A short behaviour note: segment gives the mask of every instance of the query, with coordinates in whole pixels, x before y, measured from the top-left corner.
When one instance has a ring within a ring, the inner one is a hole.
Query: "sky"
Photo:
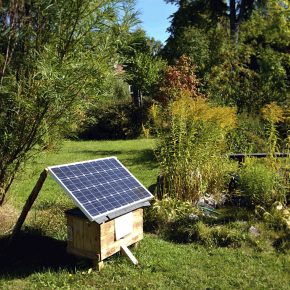
[[[165,3],[164,0],[137,0],[137,4],[136,8],[140,13],[139,17],[142,22],[140,26],[144,29],[149,37],[153,37],[157,40],[159,40],[164,43],[169,35],[166,30],[170,25],[170,21],[168,18],[171,14],[175,12],[177,8],[177,6]]]

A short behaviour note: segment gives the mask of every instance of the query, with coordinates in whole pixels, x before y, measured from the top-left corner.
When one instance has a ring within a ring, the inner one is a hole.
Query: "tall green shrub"
[[[154,123],[158,138],[158,148],[155,152],[165,179],[165,193],[170,196],[178,199],[191,201],[193,204],[199,199],[200,195],[206,192],[217,195],[223,190],[227,181],[227,175],[233,170],[234,166],[224,155],[226,148],[225,140],[226,133],[234,127],[236,122],[236,114],[234,108],[224,107],[215,107],[211,105],[202,97],[193,98],[184,96],[170,103],[167,109],[162,109],[159,105],[154,105],[151,109],[151,115]]]
[[[266,134],[264,128],[264,124],[261,119],[260,115],[254,114],[242,113],[237,115],[237,124],[236,128],[227,135],[229,147],[230,152],[237,153],[263,152],[267,152],[267,145]]]
[[[140,115],[140,109],[136,108],[130,99],[126,98],[128,99],[112,100],[104,102],[98,102],[88,110],[87,114],[87,118],[83,124],[82,128],[80,128],[79,137],[83,139],[95,140],[106,139],[123,139],[136,138],[140,133],[141,129],[138,122]]]
[[[262,206],[268,208],[276,201],[285,202],[285,195],[286,191],[285,184],[283,178],[269,163],[265,162],[261,162],[254,159],[248,159],[245,163],[241,169],[239,174],[240,178],[239,182],[240,188],[243,194],[249,198],[250,203],[254,206]]]

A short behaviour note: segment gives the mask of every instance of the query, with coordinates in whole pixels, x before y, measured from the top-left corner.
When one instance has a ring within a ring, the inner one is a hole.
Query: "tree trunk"
[[[230,30],[231,38],[234,43],[237,43],[238,39],[238,26],[236,12],[236,0],[230,0]]]

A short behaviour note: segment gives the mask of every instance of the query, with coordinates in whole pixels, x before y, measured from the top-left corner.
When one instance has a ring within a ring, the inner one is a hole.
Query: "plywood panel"
[[[96,235],[97,231],[96,228],[97,224],[93,222],[85,221],[84,219],[83,224],[83,248],[84,250],[93,251],[97,250],[98,246],[99,243]]]
[[[101,233],[100,231],[101,236],[107,235],[113,233],[114,235],[115,229],[114,224],[114,220],[110,220],[112,221],[109,221],[105,223],[100,225]]]
[[[78,218],[76,218],[74,219],[73,230],[73,246],[77,249],[83,249],[83,238],[84,234],[83,227],[83,220]]]
[[[133,232],[116,242],[115,235],[115,221],[112,220],[100,225],[94,222],[90,222],[88,219],[67,215],[67,225],[72,228],[72,240],[68,242],[67,250],[69,253],[101,261],[117,252],[119,252],[122,244],[129,246],[143,239],[143,209],[138,209],[133,212]]]

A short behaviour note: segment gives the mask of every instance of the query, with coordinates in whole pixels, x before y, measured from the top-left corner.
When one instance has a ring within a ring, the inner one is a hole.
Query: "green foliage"
[[[240,247],[242,241],[246,240],[245,228],[243,229],[233,227],[226,225],[221,226],[217,225],[211,225],[206,224],[207,219],[211,223],[215,223],[216,219],[208,218],[202,214],[204,213],[196,207],[193,207],[191,203],[186,201],[181,201],[170,197],[166,197],[161,200],[155,200],[151,208],[146,211],[145,220],[145,229],[153,229],[168,239],[176,242],[187,243],[196,242],[209,247]]]
[[[283,179],[270,164],[259,162],[253,159],[248,159],[241,169],[239,174],[240,178],[239,182],[239,186],[243,194],[248,197],[250,201],[253,206],[259,205],[268,208],[276,201],[285,202],[285,182]]]
[[[181,34],[177,36],[174,42],[174,59],[178,59],[184,55],[188,56],[191,60],[196,66],[197,74],[201,73],[206,70],[209,64],[210,60],[210,56],[209,41],[208,36],[199,29],[194,27],[190,27],[182,32]],[[168,46],[166,50],[169,50]]]
[[[127,99],[112,101],[100,102],[96,102],[95,106],[90,108],[87,113],[87,118],[80,129],[79,136],[80,138],[93,140],[96,139],[98,140],[103,139],[128,139],[136,137],[140,135],[140,127],[138,123],[139,117],[141,112],[134,105],[131,100],[127,98]]]
[[[289,234],[290,232],[290,213],[288,208],[280,202],[278,201],[277,201],[272,204],[271,208],[267,209],[267,210],[261,206],[257,206],[255,210],[258,217],[259,217],[265,221],[268,226],[268,227],[272,228],[276,230],[282,230],[287,233]]]
[[[238,58],[235,53],[231,44],[226,45],[228,50],[225,54],[226,56],[223,62],[219,63],[216,65],[212,65],[211,69],[205,77],[206,81],[206,90],[210,99],[220,104],[232,105],[237,106],[240,113],[244,110],[250,112],[255,111],[255,106],[260,107],[261,105],[259,102],[263,100],[257,98],[259,88],[257,87],[258,79],[257,73],[248,67],[249,55],[246,55],[246,51],[241,52],[241,59]]]
[[[279,151],[279,144],[284,143],[279,140],[278,124],[285,121],[285,114],[282,108],[275,103],[270,103],[262,108],[261,112],[265,123],[264,126],[264,151],[270,153],[269,157],[261,162],[254,159],[247,159],[243,166],[241,168],[239,173],[240,179],[240,188],[244,195],[248,197],[253,206],[261,206],[269,209],[275,201],[279,201],[285,203],[287,196],[287,192],[289,192],[289,158],[279,159],[274,157],[275,152]],[[251,136],[253,142],[258,136],[257,131],[254,135],[255,139]],[[241,140],[241,135],[237,138],[232,139],[232,141]],[[290,138],[286,135],[286,142]]]
[[[158,55],[161,47],[161,43],[153,38],[149,38],[143,30],[138,29],[130,34],[127,40],[126,46],[120,48],[119,53],[124,59],[125,68],[127,73],[127,77],[129,82],[135,89],[140,91],[144,95],[151,96],[160,80],[161,75],[166,65],[165,61],[161,59]]]
[[[267,152],[267,140],[265,132],[265,127],[259,115],[250,114],[246,113],[242,113],[237,115],[237,127],[228,134],[227,136],[229,147],[230,152],[237,153],[265,152]]]
[[[165,61],[158,57],[148,54],[149,53],[136,52],[136,53],[130,63],[128,69],[129,77],[131,80],[132,85],[137,87],[144,95],[152,95],[156,88],[161,78],[161,74],[164,69],[165,65]]]
[[[105,87],[105,81],[107,77],[113,75],[113,65],[117,57],[117,43],[124,33],[116,35],[115,28],[119,26],[119,9],[133,2],[124,0],[86,1],[52,1],[40,0],[31,2],[15,0],[17,1],[5,1],[0,3],[1,16],[0,21],[1,32],[0,37],[0,140],[0,206],[4,201],[5,196],[17,172],[23,163],[33,155],[47,147],[51,141],[60,139],[63,134],[75,128],[80,119],[84,118],[84,108],[89,105],[93,96],[100,95]]]
[[[199,0],[197,1],[170,1],[172,0],[166,2],[171,2],[177,4],[178,8],[176,12],[172,16],[171,26],[169,28],[170,36],[164,49],[164,53],[167,58],[172,60],[177,57],[181,57],[179,56],[180,50],[175,50],[176,46],[176,43],[178,43],[178,47],[182,49],[180,45],[181,36],[189,29],[193,27],[201,28],[205,30],[215,27],[219,20],[226,14],[225,11],[227,9],[227,5],[222,0],[206,1]],[[187,37],[186,40],[190,40]],[[187,46],[185,42],[185,47]]]
[[[266,1],[211,1],[198,0],[200,1],[174,1],[178,6],[177,12],[173,14],[170,30],[171,35],[163,51],[169,62],[171,63],[182,54],[188,55],[197,66],[198,77],[202,80],[204,93],[212,100],[220,104],[233,105],[237,106],[238,111],[257,112],[266,104],[274,101],[280,104],[286,104],[289,96],[289,38],[289,7],[288,2],[270,0]],[[230,2],[234,4],[231,8]]]
[[[163,230],[168,227],[168,223],[175,222],[182,219],[187,219],[190,215],[194,214],[195,215],[201,213],[198,209],[193,207],[191,203],[187,201],[183,201],[179,200],[169,197],[165,197],[161,200],[155,200],[152,205],[145,213],[145,217],[146,227],[151,229],[152,228]]]
[[[289,253],[290,249],[290,233],[289,233],[279,238],[275,241],[274,245],[278,251],[283,253],[285,254]]]
[[[277,105],[278,104],[274,102],[264,106],[261,110],[261,114],[251,114],[244,112],[237,115],[237,127],[228,134],[228,141],[230,145],[230,151],[235,153],[242,152],[248,153],[251,152],[266,152],[272,154],[276,152],[288,152],[287,144],[289,144],[289,133],[287,130],[289,126],[287,118],[287,110]],[[279,164],[279,160],[274,160],[273,162]]]
[[[121,78],[116,78],[112,86],[113,90],[112,94],[112,98],[118,100],[123,99],[121,100],[128,99],[130,95],[129,89],[129,86],[127,82],[126,82]]]
[[[277,151],[278,147],[278,143],[279,135],[277,128],[277,123],[283,121],[284,117],[284,113],[282,108],[278,106],[275,102],[273,102],[263,107],[261,111],[262,113],[263,118],[267,121],[267,126],[266,128],[268,140],[268,152],[272,154],[273,154]]]
[[[163,111],[160,107],[156,105],[151,108],[151,113],[158,139],[158,147],[156,152],[156,156],[165,179],[165,193],[174,198],[190,201],[194,203],[199,199],[200,195],[206,192],[216,195],[220,194],[228,181],[228,176],[230,172],[234,171],[235,163],[230,162],[224,155],[226,148],[225,137],[227,132],[234,128],[236,120],[235,109],[224,107],[215,107],[211,105],[205,100],[201,98],[193,99],[189,97],[183,97],[178,100],[171,102],[168,108]]]
[[[177,221],[169,223],[165,229],[165,233],[166,237],[172,240],[179,242],[196,242],[205,246],[210,247],[240,247],[242,242],[246,239],[246,235],[239,230],[232,228],[224,226],[210,226],[201,221],[196,222],[188,218],[186,220],[185,218]]]

